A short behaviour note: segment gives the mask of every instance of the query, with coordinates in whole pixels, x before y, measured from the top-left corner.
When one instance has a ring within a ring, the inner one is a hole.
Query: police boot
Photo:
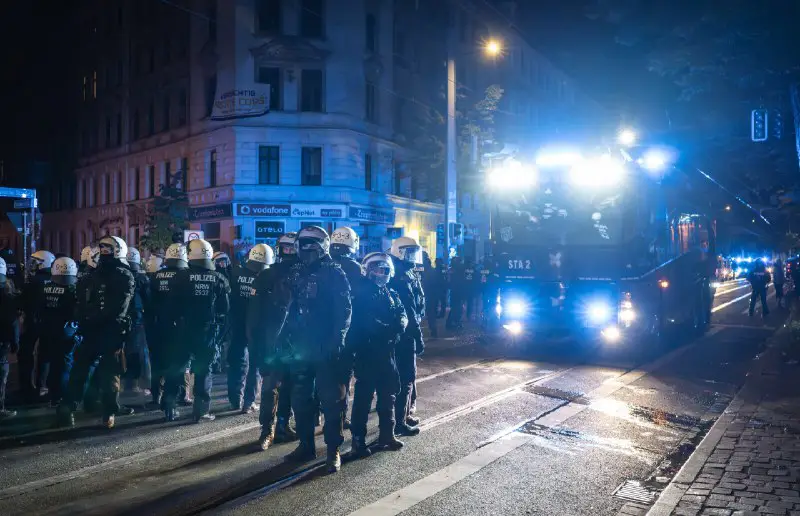
[[[352,456],[359,458],[366,457],[371,455],[371,451],[367,446],[364,436],[353,436],[352,441]]]
[[[413,427],[418,426],[420,422],[420,419],[412,416],[408,416],[406,419],[406,424]]]
[[[275,433],[275,442],[281,443],[282,442],[290,442],[294,441],[298,438],[296,433],[289,424],[289,420],[285,418],[278,418],[277,426]]]
[[[410,426],[403,422],[396,423],[394,431],[395,435],[406,436],[415,436],[420,433],[420,429],[414,426]]]
[[[400,449],[404,446],[404,443],[396,438],[394,434],[390,431],[381,431],[379,437],[378,441],[378,445],[382,448],[387,449],[392,451],[396,451]]]
[[[341,467],[341,457],[340,452],[338,447],[329,447],[327,453],[326,465],[328,473],[336,473],[340,471]]]
[[[165,418],[167,422],[171,422],[176,421],[179,417],[179,411],[174,407],[170,407],[172,408],[167,408],[164,410],[165,414]]]
[[[108,429],[113,429],[115,426],[115,415],[112,414],[103,418],[103,425]]]
[[[72,428],[75,426],[75,422],[74,413],[70,410],[64,408],[66,405],[62,404],[57,413],[57,426],[64,428]]]
[[[293,462],[305,462],[313,460],[317,458],[316,450],[313,441],[309,442],[305,442],[301,441],[297,448],[292,452],[286,456],[286,460]]]
[[[262,451],[267,451],[270,446],[275,439],[275,435],[274,432],[262,430],[259,439],[259,446]]]

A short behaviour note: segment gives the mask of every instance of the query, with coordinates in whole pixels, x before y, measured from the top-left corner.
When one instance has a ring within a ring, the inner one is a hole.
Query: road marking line
[[[351,513],[350,516],[393,516],[401,513],[461,481],[527,443],[532,442],[529,435],[516,433],[512,430],[510,434],[503,435],[452,464]],[[626,373],[608,381],[585,396],[591,398],[606,397],[620,389],[673,360],[697,344],[699,340],[677,349],[637,370]],[[546,426],[556,426],[590,407],[571,402],[541,417],[537,422]],[[721,328],[713,328],[706,334],[709,336],[721,331]]]
[[[79,469],[74,471],[34,481],[0,490],[0,500],[23,494],[43,488],[110,470],[116,470],[131,463],[145,461],[163,455],[231,436],[260,427],[260,423],[250,423],[185,440],[169,445],[137,453]]]
[[[778,329],[778,328],[774,326],[755,326],[740,324],[729,324],[713,323],[713,327],[719,327],[725,329],[744,329],[751,330],[774,331]]]
[[[721,295],[725,294],[748,287],[749,285],[750,284],[745,284],[740,286],[724,290],[717,290],[715,294],[716,295]]]
[[[715,307],[710,311],[714,313],[727,307],[750,296],[750,292],[739,297],[722,304]]]
[[[497,359],[484,359],[474,363],[446,370],[421,377],[416,380],[417,384],[421,383],[443,376],[450,374],[475,368],[486,365],[503,361],[504,360],[499,358]]]

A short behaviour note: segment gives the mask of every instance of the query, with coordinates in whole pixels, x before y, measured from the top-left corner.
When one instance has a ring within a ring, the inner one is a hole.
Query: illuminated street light
[[[618,142],[623,145],[628,146],[633,145],[636,141],[636,135],[634,131],[630,129],[622,129],[618,135]]]
[[[726,205],[724,209],[726,210],[724,211],[731,211],[731,209],[732,209],[730,205]]]
[[[649,150],[637,162],[644,168],[651,171],[659,171],[664,169],[667,164],[667,158],[664,153],[657,150]]]
[[[499,41],[493,39],[486,42],[485,47],[485,52],[490,56],[494,57],[499,55],[502,51],[502,47]]]

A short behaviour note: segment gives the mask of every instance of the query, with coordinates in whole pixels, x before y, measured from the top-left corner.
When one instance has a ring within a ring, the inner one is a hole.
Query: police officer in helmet
[[[377,393],[377,409],[379,420],[379,434],[378,445],[393,450],[399,450],[404,444],[394,437],[396,395],[400,388],[399,375],[395,359],[395,346],[409,323],[402,303],[397,293],[389,288],[388,284],[394,273],[393,261],[386,253],[371,253],[364,258],[363,265],[367,281],[361,285],[359,295],[354,298],[353,322],[348,335],[347,344],[355,355],[355,369],[356,381],[352,415],[353,450],[356,456],[365,456],[371,454],[366,444],[367,421],[373,397]]]
[[[410,412],[412,394],[416,378],[416,356],[421,354],[424,350],[421,328],[421,321],[425,314],[425,299],[420,279],[414,270],[422,261],[422,249],[415,238],[404,236],[393,241],[390,252],[395,266],[395,273],[388,285],[397,292],[408,316],[408,326],[398,342],[395,352],[400,381],[400,390],[396,398],[395,413],[396,422],[395,434],[412,436],[419,434],[418,420],[413,419]]]
[[[10,369],[8,358],[8,353],[17,353],[19,346],[19,331],[18,304],[13,292],[13,283],[7,278],[7,265],[4,259],[0,257],[0,422],[16,416],[16,412],[5,408],[6,387]]]
[[[288,279],[293,266],[298,263],[295,248],[296,233],[288,233],[278,238],[277,246],[278,262],[258,274],[253,282],[249,304],[246,330],[249,350],[256,358],[250,362],[250,367],[259,367],[262,380],[261,402],[259,419],[262,427],[259,443],[261,450],[267,450],[273,442],[287,442],[296,440],[297,436],[289,423],[291,416],[291,377],[289,366],[291,357],[290,346],[286,334],[281,334],[290,301],[290,292]]]
[[[218,351],[217,347],[219,336],[225,333],[230,305],[230,286],[223,274],[215,270],[212,247],[206,240],[196,239],[189,242],[187,247],[188,269],[178,272],[177,276],[180,282],[179,295],[184,298],[180,304],[181,317],[177,326],[176,361],[171,365],[165,388],[167,415],[168,420],[175,407],[175,400],[183,382],[183,374],[189,361],[195,377],[193,417],[195,422],[212,421],[216,418],[210,413],[211,408],[212,370]]]
[[[97,270],[79,284],[78,297],[78,314],[83,341],[76,354],[76,358],[66,395],[58,410],[60,423],[69,426],[74,425],[73,413],[77,408],[90,369],[96,359],[100,360],[94,374],[99,376],[103,391],[103,423],[109,429],[115,426],[115,417],[120,410],[119,402],[120,376],[125,370],[124,347],[127,334],[131,329],[128,311],[135,292],[135,279],[127,264],[127,246],[124,240],[115,236],[105,236],[99,243],[100,252]]]
[[[40,344],[40,360],[49,364],[48,391],[52,406],[58,405],[67,389],[73,362],[73,354],[80,341],[78,334],[77,301],[77,281],[78,267],[70,257],[63,257],[55,260],[51,268],[51,282],[40,284],[42,306],[38,307],[41,323]]]
[[[42,325],[39,315],[39,308],[43,305],[42,294],[42,285],[51,282],[51,268],[56,257],[50,252],[43,249],[32,254],[30,261],[30,268],[27,282],[22,289],[21,304],[24,316],[20,348],[18,355],[21,394],[24,401],[30,403],[38,400],[44,379],[47,375],[47,363],[40,360],[39,371],[36,371],[36,344],[39,339]]]
[[[77,278],[79,280],[90,273],[96,268],[99,255],[99,248],[91,246],[86,246],[81,250],[80,262],[78,265],[78,273]]]
[[[306,461],[316,457],[314,442],[314,422],[316,410],[314,392],[317,386],[325,419],[323,432],[327,450],[327,467],[329,472],[338,472],[341,466],[340,447],[343,441],[343,427],[345,388],[343,377],[347,364],[343,364],[344,340],[350,325],[351,311],[350,288],[345,274],[329,255],[330,239],[324,228],[309,225],[297,234],[296,249],[300,263],[292,268],[288,280],[291,295],[286,324],[283,328],[291,342],[293,354],[291,364],[293,386],[292,401],[300,444],[290,456],[289,460]]]
[[[256,245],[249,251],[246,263],[235,268],[232,277],[231,322],[232,340],[228,353],[228,395],[232,408],[247,413],[255,411],[258,407],[255,402],[261,378],[255,350],[248,346],[246,328],[248,312],[254,282],[257,276],[275,262],[274,252],[268,245],[261,243]]]

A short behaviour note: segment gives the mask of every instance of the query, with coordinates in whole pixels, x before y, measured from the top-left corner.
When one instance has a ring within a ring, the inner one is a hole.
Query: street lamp
[[[458,45],[458,35],[454,24],[450,25],[447,41],[447,157],[447,165],[445,181],[444,242],[445,249],[443,255],[445,263],[449,263],[450,247],[450,238],[449,223],[457,221],[457,169],[456,165],[457,157],[456,128],[456,67],[455,56]],[[493,57],[499,56],[502,52],[502,44],[497,40],[492,39],[485,42],[483,50],[486,55]]]
[[[628,146],[633,145],[636,141],[636,134],[633,130],[629,129],[624,129],[619,132],[618,137],[618,141],[621,145]]]
[[[726,205],[724,209],[729,212],[732,209],[730,205]]]

